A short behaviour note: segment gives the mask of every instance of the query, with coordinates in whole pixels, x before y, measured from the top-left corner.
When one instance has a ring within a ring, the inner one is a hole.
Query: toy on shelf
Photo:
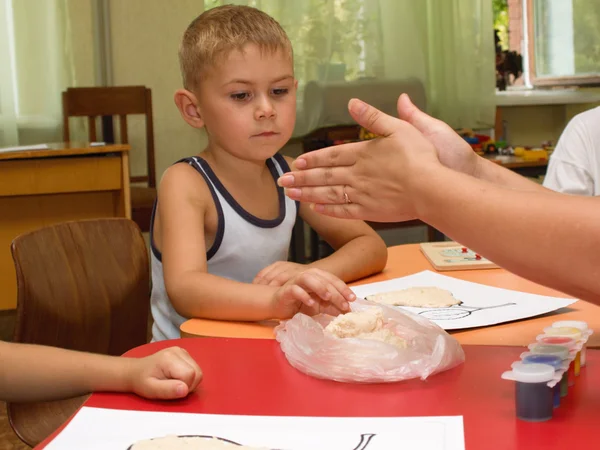
[[[361,126],[359,133],[359,139],[362,140],[368,140],[373,139],[379,137],[379,136],[372,132],[362,127]]]
[[[480,155],[487,154],[499,154],[503,148],[507,146],[507,143],[503,141],[495,141],[488,135],[478,134],[470,129],[460,129],[456,132],[471,146],[474,151]]]

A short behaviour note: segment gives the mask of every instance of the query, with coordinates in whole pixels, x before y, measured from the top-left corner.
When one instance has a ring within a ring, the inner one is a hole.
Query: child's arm
[[[207,273],[206,246],[204,234],[205,216],[208,205],[214,201],[207,185],[194,169],[184,164],[177,164],[166,171],[159,189],[159,201],[160,239],[165,285],[170,299],[177,312],[184,317],[201,317],[222,320],[237,320],[254,321],[278,318],[289,318],[304,305],[315,311],[322,306],[320,301],[329,302],[338,308],[338,312],[347,309],[347,302],[354,299],[353,293],[342,281],[323,271],[315,271],[296,277],[286,286],[266,286],[239,282],[213,275]]]
[[[0,401],[42,401],[73,397],[97,391],[133,392],[147,398],[171,399],[184,397],[195,389],[203,376],[200,368],[185,350],[175,347],[163,350],[149,357],[138,359],[92,354],[44,346],[11,343],[0,341]]]
[[[295,275],[310,267],[315,267],[329,272],[346,282],[351,281],[382,271],[387,263],[387,248],[380,236],[368,225],[364,221],[332,218],[313,211],[308,203],[301,203],[299,213],[302,218],[306,222],[336,250],[332,255],[312,263],[306,266],[288,262],[278,262],[264,269],[259,273],[253,282],[263,285],[277,286],[282,285]],[[292,167],[293,159],[286,157],[288,164]]]
[[[385,267],[387,260],[387,248],[382,238],[368,225],[364,222],[359,220],[351,220],[328,217],[313,211],[308,203],[302,203],[300,209],[301,216],[335,251],[332,255],[312,263],[310,265],[330,272],[346,282],[348,282],[382,271]]]

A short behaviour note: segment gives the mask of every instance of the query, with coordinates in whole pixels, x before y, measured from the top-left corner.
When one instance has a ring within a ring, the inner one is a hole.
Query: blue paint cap
[[[552,366],[556,370],[562,368],[563,364],[563,360],[559,356],[546,354],[529,354],[522,359],[522,362],[526,364],[544,364]]]

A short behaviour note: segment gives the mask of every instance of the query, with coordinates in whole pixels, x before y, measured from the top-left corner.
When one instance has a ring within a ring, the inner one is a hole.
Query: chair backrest
[[[146,247],[139,228],[130,220],[117,218],[70,222],[47,227],[16,237],[11,248],[17,275],[18,298],[15,342],[46,345],[82,351],[113,355],[118,355],[147,342],[150,289],[149,266]],[[67,419],[81,403],[83,399],[71,399],[66,401],[31,403],[10,403],[8,407],[9,419],[16,433],[29,445],[35,445],[51,433]]]
[[[112,117],[110,124],[111,130],[115,115],[119,117],[120,139],[121,143],[128,144],[127,115],[145,115],[146,147],[146,157],[147,175],[131,177],[131,181],[148,183],[149,187],[156,187],[155,161],[151,90],[143,86],[117,86],[115,87],[91,87],[69,88],[62,93],[63,113],[63,136],[66,141],[70,141],[69,117],[88,117],[88,136],[90,142],[97,142],[96,117]]]

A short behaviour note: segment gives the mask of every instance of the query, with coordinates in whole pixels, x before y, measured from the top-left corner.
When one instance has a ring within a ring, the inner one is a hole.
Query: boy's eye
[[[230,96],[233,100],[242,101],[247,100],[250,96],[250,94],[246,92],[242,92],[238,93],[235,93],[230,95]]]
[[[277,88],[272,90],[273,95],[278,96],[284,95],[288,93],[289,91],[289,89],[285,88]]]

